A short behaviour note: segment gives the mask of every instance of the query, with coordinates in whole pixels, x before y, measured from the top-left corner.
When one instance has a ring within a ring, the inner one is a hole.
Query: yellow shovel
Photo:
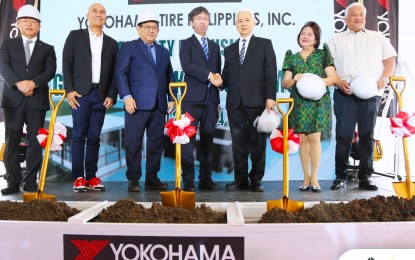
[[[411,181],[410,167],[410,163],[408,151],[408,146],[407,142],[406,137],[402,137],[403,148],[404,152],[405,167],[406,173],[406,180],[403,182],[393,182],[393,187],[397,196],[402,198],[411,200],[415,193],[415,183]],[[392,76],[394,77],[390,77],[390,84],[395,93],[396,94],[399,108],[399,111],[401,111],[403,107],[402,94],[406,86],[406,77],[396,77]],[[403,81],[404,85],[400,93],[394,85],[394,81]]]
[[[47,140],[43,159],[41,171],[39,180],[38,191],[34,193],[23,193],[23,201],[31,201],[35,199],[43,199],[56,200],[56,196],[44,193],[43,193],[45,182],[47,171],[49,157],[51,145],[54,129],[54,125],[56,120],[58,108],[61,105],[65,98],[65,90],[49,90],[49,100],[52,108],[52,112],[50,121]],[[52,95],[61,95],[61,98],[57,104],[55,105],[52,99]]]
[[[301,211],[304,207],[304,202],[292,200],[288,199],[289,189],[289,185],[288,162],[289,164],[288,155],[289,157],[288,150],[288,116],[293,109],[294,101],[292,98],[282,98],[277,100],[277,107],[279,111],[283,117],[283,147],[284,145],[283,152],[283,195],[282,199],[278,200],[267,200],[267,211],[271,211],[274,208],[279,208],[285,210],[289,212],[296,212]],[[289,110],[285,113],[283,112],[278,103],[289,103]]]
[[[187,209],[191,209],[195,208],[196,199],[195,196],[195,192],[180,191],[181,181],[181,145],[176,142],[175,147],[176,156],[175,157],[175,190],[171,191],[160,192],[162,205],[172,207],[180,206]],[[181,116],[181,104],[184,97],[187,91],[187,82],[177,82],[175,83],[169,83],[169,89],[170,93],[174,100],[176,104],[176,120],[180,120]],[[172,88],[185,88],[178,101],[172,90]]]

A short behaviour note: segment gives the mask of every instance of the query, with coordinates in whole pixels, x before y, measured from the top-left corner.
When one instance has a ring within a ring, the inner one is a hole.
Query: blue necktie
[[[245,53],[245,47],[246,39],[243,39],[242,42],[243,43],[242,46],[239,56],[241,66],[243,64]]]
[[[208,48],[207,44],[206,39],[204,36],[202,39],[201,37],[202,42],[202,46],[205,56],[206,60],[208,60],[209,54]]]
[[[156,64],[156,59],[155,46],[152,44],[148,44],[147,46],[148,50],[152,57],[155,64]]]

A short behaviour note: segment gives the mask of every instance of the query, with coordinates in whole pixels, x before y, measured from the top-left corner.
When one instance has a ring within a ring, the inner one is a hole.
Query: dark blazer
[[[49,110],[49,105],[48,92],[49,88],[47,84],[54,77],[56,70],[56,57],[54,47],[37,39],[28,65],[26,65],[25,55],[22,37],[10,39],[5,39],[1,45],[0,50],[0,73],[5,80],[2,96],[2,107],[17,107],[25,97],[25,95],[19,91],[15,84],[20,81],[25,80],[33,80],[37,86],[32,96],[26,97],[28,105],[33,109],[44,110]]]
[[[129,94],[135,99],[138,110],[151,110],[158,104],[158,110],[167,113],[167,95],[169,92],[168,87],[170,82],[175,82],[174,78],[169,51],[158,44],[154,43],[156,54],[156,65],[144,42],[140,38],[136,40],[125,42],[118,53],[115,66],[114,77],[119,94],[122,99]],[[169,94],[169,100],[172,100],[170,96]]]
[[[265,103],[266,99],[276,99],[277,73],[276,57],[274,51],[271,40],[253,36],[252,34],[242,66],[239,60],[239,40],[225,48],[225,63],[222,76],[223,82],[223,88],[227,88],[227,94],[226,109],[238,109],[242,101],[248,107],[265,107]]]
[[[207,61],[204,52],[200,43],[194,33],[192,36],[181,42],[180,58],[181,66],[185,74],[184,81],[187,82],[188,88],[186,96],[184,97],[184,101],[195,101],[199,102],[205,99],[208,89],[207,85],[209,81],[208,78],[210,72],[216,73],[220,73],[221,66],[220,46],[208,38],[208,42],[209,56]],[[215,86],[211,86],[213,93],[212,98],[215,103],[219,105],[219,91]]]
[[[91,90],[92,78],[92,63],[91,65],[92,55],[90,45],[89,33],[88,29],[72,30],[66,40],[63,51],[62,63],[62,67],[64,83],[64,87],[67,93],[75,91],[82,95],[88,94]],[[99,87],[98,91],[100,99],[103,101],[108,97],[112,98],[115,104],[117,98],[117,90],[113,82],[113,73],[116,55],[118,51],[118,43],[112,38],[104,34],[101,56],[101,67]]]

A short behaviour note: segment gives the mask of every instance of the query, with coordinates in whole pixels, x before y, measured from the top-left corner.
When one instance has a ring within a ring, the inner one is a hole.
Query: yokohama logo
[[[94,258],[109,242],[109,240],[93,240],[90,242],[87,240],[71,240],[71,242],[80,250],[79,255],[74,259],[77,260],[89,260],[94,259]]]
[[[87,235],[63,234],[63,259],[66,260],[112,260],[110,259],[119,260],[154,260],[183,260],[187,259],[198,260],[245,260],[244,254],[245,250],[244,241],[244,237],[212,237],[206,236],[200,237],[154,236],[131,236],[109,235]]]

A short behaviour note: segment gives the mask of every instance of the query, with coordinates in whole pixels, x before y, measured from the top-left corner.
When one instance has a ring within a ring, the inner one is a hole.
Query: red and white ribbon
[[[271,146],[274,151],[282,154],[284,153],[283,134],[282,130],[278,129],[274,129],[270,136],[270,140]],[[296,134],[295,134],[293,129],[289,129],[288,132],[288,153],[291,154],[297,152],[299,148],[300,144],[300,137]]]
[[[395,116],[397,117],[392,117],[390,118],[391,126],[391,132],[394,134],[404,137],[408,137],[415,133],[415,113],[413,112],[409,112],[401,111]]]
[[[187,113],[186,112],[184,116],[183,114],[180,120],[175,120],[172,118],[165,124],[165,128],[167,129],[166,133],[170,138],[172,142],[172,143],[185,144],[189,143],[191,138],[195,135],[196,135],[197,131],[195,126],[190,125],[194,120],[191,116],[191,115]]]
[[[58,151],[62,150],[62,145],[66,138],[67,131],[66,127],[62,124],[58,122],[56,122],[54,126],[54,132],[51,143],[50,151]],[[38,130],[38,132],[37,139],[42,147],[45,148],[47,143],[48,131],[47,129],[43,128],[42,128]]]

